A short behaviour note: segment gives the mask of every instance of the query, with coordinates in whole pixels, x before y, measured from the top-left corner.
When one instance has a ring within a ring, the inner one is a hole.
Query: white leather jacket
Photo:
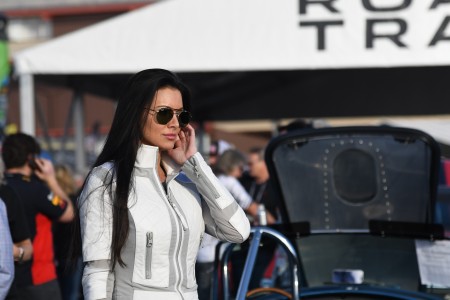
[[[196,153],[180,169],[170,158],[162,156],[162,160],[167,173],[167,192],[159,181],[156,165],[158,148],[144,145],[139,148],[133,175],[134,185],[130,193],[128,202],[130,231],[121,256],[127,266],[122,267],[117,263],[114,273],[110,272],[109,264],[112,229],[111,199],[104,186],[105,181],[111,174],[113,163],[107,163],[94,169],[91,173],[80,198],[80,213],[83,259],[86,264],[83,275],[83,287],[85,299],[150,299],[185,300],[198,299],[195,272],[196,257],[204,232],[226,241],[240,243],[247,239],[250,231],[250,224],[245,214],[227,190],[222,186],[200,154]]]

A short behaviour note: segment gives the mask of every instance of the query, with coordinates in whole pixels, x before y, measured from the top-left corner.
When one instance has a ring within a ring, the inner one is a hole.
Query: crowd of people
[[[56,171],[64,166],[54,166],[51,160],[41,157],[41,147],[35,138],[22,132],[6,136],[2,144],[2,160],[4,169],[0,172],[2,176],[0,187],[0,197],[6,205],[7,216],[10,236],[13,244],[12,249],[14,263],[9,284],[1,284],[5,299],[47,299],[51,297],[55,299],[63,299],[62,292],[76,296],[75,292],[62,289],[58,281],[64,277],[58,276],[57,268],[65,265],[64,257],[65,253],[56,254],[57,245],[70,239],[70,233],[66,234],[65,240],[60,237],[54,239],[55,233],[63,226],[71,223],[74,219],[74,205],[63,187],[62,180]],[[71,274],[70,270],[65,274]]]
[[[264,148],[255,148],[245,154],[225,141],[212,142],[207,161],[197,149],[195,131],[191,123],[189,90],[173,72],[160,69],[150,69],[139,72],[130,78],[119,101],[110,131],[103,147],[82,184],[76,184],[70,167],[63,165],[53,165],[52,160],[41,156],[41,148],[35,137],[22,133],[7,135],[2,144],[2,159],[4,167],[0,174],[0,299],[121,299],[178,299],[179,294],[185,299],[210,299],[216,247],[220,240],[242,245],[234,255],[232,280],[236,289],[242,274],[251,225],[261,225],[256,213],[264,205],[267,225],[280,222],[281,217],[277,201],[274,197],[264,159]],[[264,245],[250,284],[250,288],[258,287],[275,257],[276,245],[263,239]]]
[[[244,210],[253,226],[264,225],[270,225],[283,222],[282,216],[277,198],[269,178],[269,173],[265,161],[265,146],[259,146],[251,147],[248,153],[244,153],[228,142],[222,139],[212,141],[210,145],[209,158],[208,162],[223,185],[233,196],[237,202]],[[276,260],[280,258],[286,264],[285,254],[278,244],[269,238],[263,237],[249,285],[249,290],[268,285],[267,280],[271,286],[277,284],[281,286],[286,283],[276,282],[282,277],[274,268],[277,264]],[[196,266],[196,273],[198,288],[199,300],[213,299],[213,292],[212,288],[215,269],[219,240],[205,234],[198,254]],[[236,293],[243,271],[249,247],[249,241],[245,241],[232,252],[231,259],[232,264],[231,293]],[[278,127],[278,134],[284,134],[293,130],[314,128],[313,123],[302,119],[298,119]],[[259,224],[258,209],[262,207],[265,211],[265,219],[264,224]],[[282,265],[283,269],[287,266]]]
[[[253,226],[270,225],[283,222],[280,206],[269,178],[269,173],[265,161],[265,147],[251,147],[248,153],[244,153],[229,143],[223,140],[217,140],[210,144],[209,162],[222,184],[226,187],[246,213],[249,220]],[[272,286],[276,285],[283,286],[281,282],[276,282],[278,274],[274,267],[277,259],[281,257],[285,263],[285,253],[278,253],[278,251],[284,252],[272,239],[263,237],[251,278],[248,289],[251,290],[263,286],[267,287],[267,281]],[[217,256],[215,252],[221,250],[217,247],[219,240],[205,234],[198,256],[196,267],[199,300],[213,299],[213,272],[219,272],[215,269]],[[231,256],[231,293],[236,294],[243,271],[250,244],[248,240],[233,249]],[[261,206],[265,211],[265,216],[264,224],[260,224],[261,220],[258,215],[258,211]],[[296,124],[290,126],[294,129],[301,128]]]

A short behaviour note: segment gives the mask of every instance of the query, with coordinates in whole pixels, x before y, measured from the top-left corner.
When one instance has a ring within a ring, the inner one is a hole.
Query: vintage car
[[[423,132],[417,130],[384,126],[370,127],[346,127],[296,130],[279,136],[271,140],[266,150],[265,158],[280,205],[283,222],[269,227],[253,227],[249,251],[237,292],[229,292],[229,266],[234,263],[229,257],[236,245],[226,244],[218,245],[217,268],[213,299],[444,299],[446,289],[438,289],[422,282],[419,262],[416,252],[418,246],[424,242],[431,247],[438,241],[446,239],[443,225],[436,223],[435,216],[440,159],[439,146],[433,138]],[[277,240],[289,259],[289,274],[288,285],[270,286],[248,291],[248,285],[259,248],[264,246],[260,239],[265,236]]]

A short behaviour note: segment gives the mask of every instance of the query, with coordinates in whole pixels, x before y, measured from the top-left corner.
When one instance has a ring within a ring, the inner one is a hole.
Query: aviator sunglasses
[[[180,127],[184,128],[188,125],[191,120],[191,115],[189,111],[183,109],[177,110],[173,109],[169,107],[162,107],[155,110],[153,109],[148,109],[151,111],[155,112],[155,118],[158,124],[165,125],[169,123],[172,119],[174,115],[174,113],[177,117]]]

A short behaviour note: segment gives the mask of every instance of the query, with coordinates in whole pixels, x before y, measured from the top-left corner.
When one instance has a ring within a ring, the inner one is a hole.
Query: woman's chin
[[[162,151],[168,151],[174,149],[175,145],[175,143],[163,143],[165,144],[158,145],[159,150]]]

